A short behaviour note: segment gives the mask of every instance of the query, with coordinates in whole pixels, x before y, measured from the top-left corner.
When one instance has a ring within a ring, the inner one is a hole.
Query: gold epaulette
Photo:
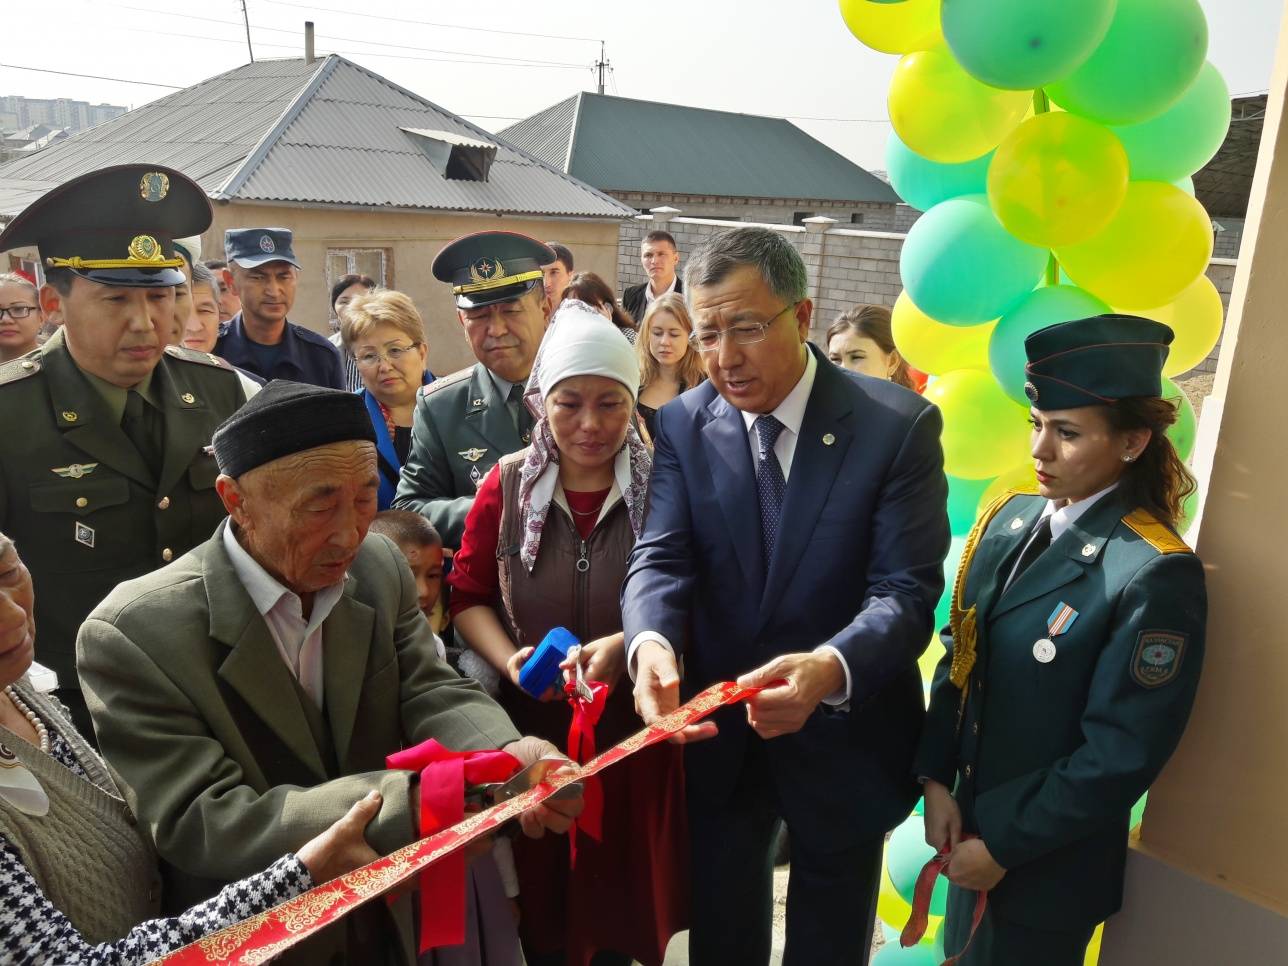
[[[961,690],[965,688],[976,660],[977,628],[975,606],[963,611],[961,606],[966,580],[977,546],[991,521],[1012,498],[1018,495],[1032,495],[1030,491],[1019,489],[1009,489],[986,507],[978,519],[967,537],[953,587],[950,612],[950,627],[953,638],[953,653],[949,676],[952,683]]]
[[[1149,511],[1143,508],[1138,508],[1122,518],[1123,523],[1161,554],[1192,553],[1192,549],[1165,524]]]
[[[185,361],[224,369],[233,370],[232,365],[222,358],[212,353],[202,352],[178,345],[166,345],[165,352],[168,356]]]
[[[457,384],[469,378],[473,371],[472,366],[439,378],[421,390],[421,395],[427,397],[441,390]]]

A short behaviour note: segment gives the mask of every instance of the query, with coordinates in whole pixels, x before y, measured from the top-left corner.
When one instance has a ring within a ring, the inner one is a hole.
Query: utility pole
[[[597,86],[598,94],[605,94],[605,71],[612,66],[606,59],[605,54],[605,42],[601,40],[601,51],[600,58],[595,64],[598,79]]]
[[[251,39],[250,29],[247,9],[246,0],[241,0],[241,4],[246,33],[246,36],[250,62],[254,63],[255,61]]]

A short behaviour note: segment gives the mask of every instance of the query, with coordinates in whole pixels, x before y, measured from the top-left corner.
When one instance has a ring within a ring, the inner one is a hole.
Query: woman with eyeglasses
[[[0,363],[8,362],[36,349],[38,345],[38,335],[43,322],[36,285],[24,276],[14,273],[2,273],[0,277]]]
[[[402,466],[410,453],[412,420],[418,392],[430,379],[426,372],[427,352],[423,321],[412,300],[402,292],[379,290],[356,297],[344,311],[341,334],[345,349],[355,360],[364,387],[358,393],[363,397],[375,427],[380,481],[378,508],[384,510],[390,508],[399,480]]]

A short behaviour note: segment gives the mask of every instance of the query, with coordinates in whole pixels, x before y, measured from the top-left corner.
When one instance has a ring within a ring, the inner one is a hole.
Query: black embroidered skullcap
[[[354,393],[284,380],[273,380],[219,426],[214,435],[213,448],[221,473],[236,478],[256,467],[292,454],[338,442],[354,440],[377,443],[372,421],[361,398]]]
[[[1158,397],[1161,393],[1162,370],[1175,334],[1168,326],[1149,319],[1123,314],[1107,314],[1055,324],[1032,333],[1024,340],[1027,359],[1025,392],[1034,407],[1042,412],[1111,403],[1130,397]]]

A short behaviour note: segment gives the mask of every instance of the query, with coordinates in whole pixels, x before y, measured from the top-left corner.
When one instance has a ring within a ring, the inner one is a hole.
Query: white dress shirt
[[[1079,501],[1060,506],[1053,500],[1048,500],[1041,514],[1034,523],[1029,539],[1025,541],[1025,548],[1032,541],[1042,520],[1050,518],[1051,542],[1055,542],[1068,530],[1070,526],[1102,498],[1118,487],[1116,482],[1109,486]],[[1022,550],[1011,570],[1004,588],[1008,588],[1016,576],[1016,569],[1024,555]]]
[[[247,591],[258,612],[263,616],[285,664],[320,711],[324,707],[323,648],[322,625],[343,594],[344,580],[316,592],[308,621],[303,618],[301,597],[284,586],[265,570],[236,540],[230,520],[224,531],[224,546],[239,579]]]
[[[774,443],[774,452],[778,459],[785,481],[789,480],[795,452],[809,399],[819,365],[813,353],[806,349],[806,367],[797,384],[770,414],[785,426]],[[632,681],[635,675],[634,656],[637,647],[646,641],[655,641],[673,652],[674,648],[664,636],[654,631],[644,631],[637,634],[630,643],[627,652],[627,665]],[[842,705],[848,702],[852,684],[849,668],[839,650],[829,645],[821,645],[818,649],[833,654],[843,669],[846,680],[843,693],[839,692],[824,699],[827,704]],[[742,411],[753,468],[759,460],[759,444],[755,421],[761,414]]]
[[[648,306],[663,295],[668,294],[675,291],[678,275],[672,277],[672,280],[668,287],[662,292],[654,295],[651,288],[652,284],[651,280],[646,282],[644,290],[645,300],[645,310],[647,311]]]

